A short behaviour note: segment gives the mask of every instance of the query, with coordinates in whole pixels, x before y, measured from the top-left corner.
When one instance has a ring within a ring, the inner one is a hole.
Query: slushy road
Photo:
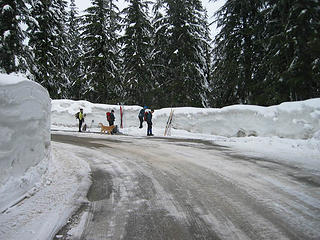
[[[76,155],[86,160],[90,165],[92,173],[92,184],[87,194],[88,204],[81,207],[59,233],[65,239],[80,239],[87,240],[110,239],[168,240],[177,239],[253,239],[320,239],[320,184],[315,175],[302,169],[278,163],[276,159],[268,159],[248,158],[228,148],[220,146],[208,141],[151,137],[111,136],[95,138],[53,134],[52,139],[53,143],[72,144]],[[77,234],[67,236],[69,230]]]

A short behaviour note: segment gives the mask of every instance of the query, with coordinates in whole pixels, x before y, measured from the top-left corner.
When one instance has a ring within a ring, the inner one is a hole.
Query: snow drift
[[[315,137],[319,135],[320,125],[320,98],[303,101],[283,103],[279,105],[267,107],[263,107],[251,105],[236,105],[225,107],[220,109],[214,108],[193,108],[189,107],[179,108],[174,108],[173,129],[179,130],[183,130],[194,133],[217,135],[228,137],[234,137],[255,136],[268,137],[277,136],[282,138],[305,139]],[[57,129],[63,127],[71,128],[76,128],[78,124],[74,116],[81,106],[87,115],[86,120],[87,124],[97,128],[99,122],[106,124],[106,112],[115,109],[116,125],[120,125],[120,106],[115,105],[95,104],[85,101],[59,100],[52,100],[52,129]],[[123,124],[125,128],[135,127],[139,127],[138,114],[141,106],[124,106]],[[156,110],[153,118],[154,128],[165,128],[166,123],[171,110],[172,109],[167,108]]]
[[[0,148],[0,211],[6,208],[22,197],[25,196],[40,179],[47,169],[47,164],[50,153],[50,119],[51,101],[47,90],[38,84],[28,80],[20,76],[0,74]]]

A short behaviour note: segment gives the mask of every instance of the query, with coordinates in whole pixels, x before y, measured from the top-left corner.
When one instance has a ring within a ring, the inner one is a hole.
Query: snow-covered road
[[[93,182],[87,195],[88,203],[84,203],[57,235],[56,239],[196,239],[320,239],[320,182],[318,177],[308,170],[283,164],[275,159],[271,160],[246,157],[226,147],[216,145],[211,141],[151,137],[111,136],[100,138],[79,137],[68,135],[52,134],[53,148],[58,146],[60,151],[72,149],[73,155],[88,162],[91,168]]]

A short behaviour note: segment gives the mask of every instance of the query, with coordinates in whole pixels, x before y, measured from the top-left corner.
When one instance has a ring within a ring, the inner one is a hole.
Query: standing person
[[[82,123],[84,122],[85,113],[84,115],[83,110],[84,109],[80,108],[80,112],[76,113],[75,117],[76,115],[76,117],[79,121],[79,132],[81,132]]]
[[[143,124],[142,126],[144,119],[145,109],[148,107],[144,106],[140,111],[138,117],[140,121],[140,124],[139,128],[143,128]]]
[[[109,123],[109,126],[113,126],[114,124],[115,118],[114,114],[114,110],[111,110],[109,117],[107,119]]]
[[[146,119],[148,127],[147,130],[147,136],[153,136],[152,131],[152,115],[154,112],[154,110],[150,110],[152,111],[147,111],[146,114]]]

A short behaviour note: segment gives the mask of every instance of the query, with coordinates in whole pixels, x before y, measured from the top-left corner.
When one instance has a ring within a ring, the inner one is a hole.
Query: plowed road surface
[[[65,239],[82,239],[89,240],[112,239],[143,239],[147,240],[198,239],[320,239],[320,182],[311,172],[278,163],[276,159],[257,159],[247,158],[227,148],[206,141],[169,139],[150,137],[111,136],[99,139],[55,134],[51,141],[75,145],[75,154],[84,159],[90,164],[92,172],[92,183],[87,196],[89,203],[82,206],[59,233]],[[73,229],[77,234],[71,236],[66,233]]]

